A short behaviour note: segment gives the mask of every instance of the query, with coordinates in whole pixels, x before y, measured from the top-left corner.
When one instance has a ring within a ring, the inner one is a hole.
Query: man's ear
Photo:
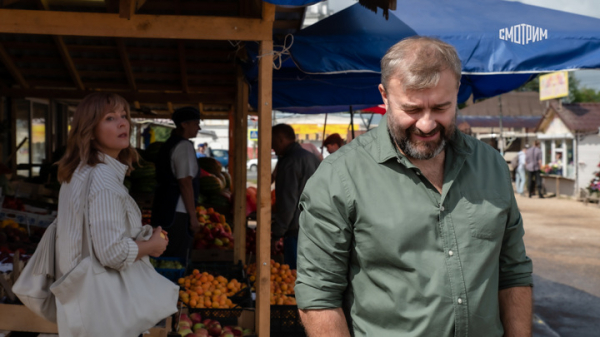
[[[379,84],[378,88],[382,98],[383,102],[387,109],[388,103],[387,93],[386,91],[383,85],[384,84]]]

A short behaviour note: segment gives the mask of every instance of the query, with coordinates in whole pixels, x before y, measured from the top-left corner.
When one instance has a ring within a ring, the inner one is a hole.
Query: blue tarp
[[[285,62],[281,70],[274,71],[273,92],[273,107],[285,111],[311,107],[321,107],[317,112],[327,111],[330,106],[375,105],[382,103],[377,87],[379,82],[380,60],[389,47],[405,37],[416,35],[435,36],[455,46],[463,63],[463,75],[458,101],[463,102],[472,94],[477,99],[495,96],[515,89],[539,73],[559,70],[600,68],[600,20],[593,18],[519,3],[496,0],[397,0],[397,10],[390,12],[389,20],[357,4],[316,23],[297,33],[290,51],[293,62]],[[251,70],[247,74],[252,86]]]

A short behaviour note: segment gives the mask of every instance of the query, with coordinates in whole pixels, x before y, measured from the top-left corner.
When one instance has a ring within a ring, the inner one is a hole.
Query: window
[[[543,160],[544,167],[543,169],[544,173],[563,176],[564,177],[574,179],[575,173],[573,143],[573,139],[554,139],[552,140],[546,140],[542,142]]]

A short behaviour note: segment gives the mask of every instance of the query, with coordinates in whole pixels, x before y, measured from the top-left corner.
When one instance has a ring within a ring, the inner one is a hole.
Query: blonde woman
[[[124,176],[132,170],[132,162],[137,160],[137,153],[130,143],[131,123],[129,105],[123,98],[115,94],[105,93],[93,93],[84,98],[76,109],[69,134],[66,152],[58,163],[58,178],[61,183],[58,212],[56,251],[56,274],[57,279],[75,267],[82,260],[83,225],[83,206],[87,201],[89,213],[88,217],[93,250],[97,259],[103,266],[123,271],[136,261],[147,255],[158,257],[165,251],[168,241],[160,237],[161,227],[154,229],[149,240],[145,241],[135,239],[142,231],[140,210],[123,185]],[[60,337],[71,336],[67,324],[68,318],[57,299],[57,318]],[[84,195],[89,179],[91,179],[88,195]]]

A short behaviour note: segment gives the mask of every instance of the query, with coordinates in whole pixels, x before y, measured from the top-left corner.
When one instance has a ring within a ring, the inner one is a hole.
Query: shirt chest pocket
[[[488,240],[501,238],[505,229],[508,215],[508,208],[509,202],[498,194],[490,191],[472,190],[462,192],[462,196],[459,202],[459,206],[464,213],[463,216],[468,225],[472,237]]]

